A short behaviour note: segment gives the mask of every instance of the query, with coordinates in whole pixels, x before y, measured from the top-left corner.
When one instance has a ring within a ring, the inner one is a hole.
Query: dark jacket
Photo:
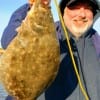
[[[70,41],[72,49],[77,67],[82,83],[90,99],[91,100],[99,100],[100,96],[100,62],[98,55],[99,57],[100,51],[100,46],[98,46],[100,43],[100,38],[96,33],[96,31],[91,28],[91,29],[87,31],[84,35],[77,40],[72,36],[70,32],[67,33],[69,33]],[[37,100],[84,100],[84,97],[80,90],[78,82],[74,69],[71,58],[70,56],[68,47],[64,33],[61,25],[60,22],[57,22],[56,25],[57,35],[60,46],[61,59],[60,68],[57,76],[55,80],[52,84]],[[1,43],[3,48],[6,49],[8,45],[11,41],[17,34],[16,30],[15,29],[20,25],[22,21],[25,17],[29,8],[29,6],[30,5],[26,4],[23,6],[15,12],[12,16],[10,21],[8,25],[4,31],[3,35],[1,39]],[[11,96],[10,99],[8,97],[7,100],[12,100]]]
[[[72,48],[74,56],[77,66],[81,79],[82,82],[86,92],[87,92],[88,96],[89,96],[90,100],[99,100],[100,96],[99,92],[100,92],[100,73],[98,72],[100,69],[100,61],[96,54],[96,52],[95,45],[97,41],[100,43],[100,37],[97,38],[97,36],[95,30],[91,29],[83,36],[79,38],[81,39],[77,40],[71,35],[70,36],[70,32],[67,33],[69,33],[70,41]],[[61,53],[61,59],[60,68],[57,76],[55,80],[52,84],[47,90],[45,93],[46,100],[85,100],[85,99],[82,94],[80,89],[79,86],[75,72],[73,66],[70,55],[69,56],[69,51],[68,47],[66,43],[66,39],[63,31],[62,28],[61,24],[59,22],[55,24],[57,25],[56,26],[57,34],[59,40]],[[98,51],[100,54],[100,47]],[[41,100],[40,98],[39,100]]]

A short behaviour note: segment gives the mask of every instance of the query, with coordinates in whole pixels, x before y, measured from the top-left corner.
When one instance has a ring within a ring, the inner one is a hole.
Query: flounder
[[[59,69],[60,57],[60,52],[59,45],[56,34],[55,26],[52,14],[51,9],[49,5],[50,1],[48,0],[35,0],[33,5],[27,14],[26,18],[23,20],[21,24],[17,29],[18,34],[17,35],[11,42],[7,48],[0,57],[0,79],[1,81],[4,85],[9,94],[16,98],[14,99],[16,100],[36,100],[36,99],[41,93],[45,91],[55,78]]]

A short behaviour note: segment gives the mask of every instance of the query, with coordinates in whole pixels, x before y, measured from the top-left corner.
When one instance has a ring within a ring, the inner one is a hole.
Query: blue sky
[[[25,3],[29,2],[27,1],[29,0],[0,0],[0,41],[1,39],[1,38],[3,31],[7,25],[10,18],[13,12],[18,8]],[[55,20],[58,20],[58,17],[54,3],[54,0],[50,0],[52,1],[51,6],[52,4],[52,10],[53,12],[52,11]],[[1,48],[1,43],[0,46]],[[58,1],[60,0],[56,0]]]
[[[7,24],[8,24],[8,22],[13,11],[15,11],[15,9],[16,9],[23,4],[27,2],[27,0],[0,0],[0,34],[1,36],[2,32]]]
[[[29,0],[0,0],[0,41],[1,39],[1,38],[3,31],[7,25],[12,13],[18,8],[25,3],[29,2],[27,1]],[[53,16],[55,21],[59,19],[58,16],[57,12],[55,7],[54,0],[50,0],[52,1],[51,4]],[[100,23],[100,19],[99,21],[95,26],[96,29],[99,30],[100,33],[100,26],[99,28]],[[56,0],[59,1],[61,0]],[[0,46],[1,48],[1,43]],[[100,1],[100,0],[97,0],[99,1]]]

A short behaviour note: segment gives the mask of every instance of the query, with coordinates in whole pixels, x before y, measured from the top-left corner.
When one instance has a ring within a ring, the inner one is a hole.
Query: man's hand
[[[49,4],[51,0],[41,0],[41,4],[42,3],[45,5],[49,5]]]

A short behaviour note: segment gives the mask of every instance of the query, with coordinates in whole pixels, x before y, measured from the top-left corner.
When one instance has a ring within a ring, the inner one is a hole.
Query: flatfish
[[[17,29],[18,34],[17,35],[11,42],[7,48],[0,57],[0,79],[3,84],[10,95],[12,95],[15,99],[16,100],[36,100],[39,95],[43,92],[45,91],[55,78],[59,69],[60,57],[60,52],[59,45],[56,34],[55,26],[51,10],[50,5],[49,6],[50,1],[48,0],[35,0],[33,5],[27,14],[27,15],[20,25]]]

